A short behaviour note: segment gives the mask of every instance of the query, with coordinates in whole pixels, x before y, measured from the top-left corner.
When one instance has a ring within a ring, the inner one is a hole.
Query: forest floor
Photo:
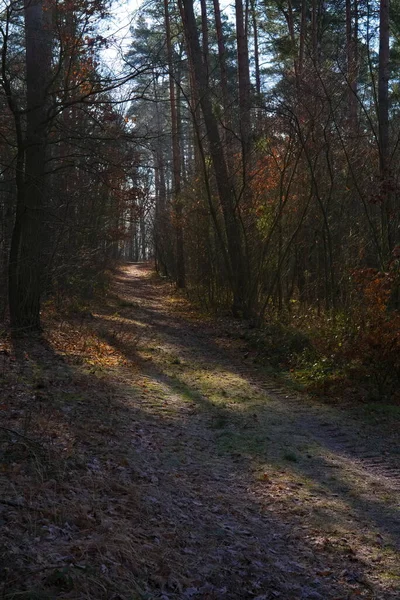
[[[1,340],[0,353],[0,597],[4,599],[44,600],[53,598],[83,600],[189,599],[326,600],[366,599],[389,600],[400,599],[400,464],[399,414],[366,413],[362,406],[326,403],[286,389],[254,363],[236,322],[203,316],[145,265],[124,265],[116,275],[114,292],[100,308],[63,318],[49,310],[41,340]]]

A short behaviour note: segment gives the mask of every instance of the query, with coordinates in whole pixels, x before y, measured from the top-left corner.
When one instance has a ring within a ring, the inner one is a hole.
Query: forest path
[[[380,424],[363,418],[361,408],[348,411],[287,391],[253,362],[234,322],[205,317],[146,265],[130,264],[119,268],[112,295],[92,314],[84,310],[61,321],[59,312],[48,313],[44,338],[36,342],[22,341],[14,347],[4,347],[0,386],[2,402],[0,416],[0,592],[4,599],[89,600],[253,600],[396,600],[400,597],[399,440],[398,422]]]
[[[224,327],[214,321],[202,319],[186,301],[170,294],[170,288],[143,265],[127,265],[118,278],[117,286],[123,329],[113,342],[127,357],[140,362],[140,370],[134,374],[125,372],[124,377],[142,391],[131,399],[146,417],[132,428],[132,446],[142,462],[140,471],[147,474],[146,496],[164,553],[161,560],[166,561],[165,597],[196,598],[358,598],[398,598],[400,585],[398,554],[400,547],[399,490],[399,436],[392,432],[384,444],[382,432],[363,427],[343,412],[285,391],[253,365],[247,365],[240,350]],[[181,591],[170,594],[175,560],[180,563],[189,584],[176,583]]]

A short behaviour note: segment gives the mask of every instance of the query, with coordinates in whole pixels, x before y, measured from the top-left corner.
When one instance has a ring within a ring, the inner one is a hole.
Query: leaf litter
[[[116,600],[151,599],[224,599],[341,600],[359,598],[390,600],[400,596],[398,496],[390,480],[357,464],[315,432],[317,410],[325,421],[346,420],[346,414],[336,415],[321,403],[316,406],[307,398],[286,399],[254,366],[243,366],[243,353],[230,332],[228,320],[213,320],[199,314],[184,297],[175,295],[171,286],[153,275],[147,266],[127,265],[116,275],[115,294],[103,305],[94,308],[92,320],[61,316],[48,310],[44,337],[36,342],[3,340],[0,350],[0,482],[0,589],[3,598]]]

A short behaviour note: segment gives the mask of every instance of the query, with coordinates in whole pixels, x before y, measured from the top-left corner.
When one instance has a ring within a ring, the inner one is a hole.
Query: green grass
[[[127,300],[123,299],[118,299],[117,303],[120,308],[136,308],[140,307],[140,304],[138,302],[134,301]]]
[[[250,433],[226,429],[216,434],[216,443],[217,449],[220,454],[229,453],[238,453],[244,455],[258,456],[266,459],[267,455],[267,450],[268,440],[267,436],[261,433],[254,432]]]
[[[296,454],[294,452],[290,451],[286,451],[283,456],[284,460],[291,462],[298,462],[298,458]]]

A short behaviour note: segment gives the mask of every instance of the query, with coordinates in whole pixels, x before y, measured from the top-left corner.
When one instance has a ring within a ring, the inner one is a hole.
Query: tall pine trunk
[[[185,263],[183,233],[183,211],[181,189],[181,153],[179,136],[178,115],[176,99],[174,71],[173,57],[170,24],[169,0],[164,0],[165,20],[167,51],[169,75],[170,108],[171,112],[172,136],[173,168],[173,201],[175,226],[176,246],[176,283],[179,288],[185,288]]]
[[[358,34],[357,19],[356,13],[358,9],[356,0],[354,4],[355,15],[352,15],[352,0],[346,0],[346,40],[347,62],[348,95],[349,121],[349,129],[352,134],[355,135],[357,131],[357,45],[357,38]]]
[[[379,141],[380,175],[383,195],[381,209],[382,235],[382,241],[383,251],[387,261],[390,259],[390,254],[395,244],[393,224],[390,223],[392,215],[392,209],[393,195],[390,190],[389,180],[390,176],[389,122],[389,37],[390,33],[389,28],[389,0],[380,0],[379,56],[378,104]]]

